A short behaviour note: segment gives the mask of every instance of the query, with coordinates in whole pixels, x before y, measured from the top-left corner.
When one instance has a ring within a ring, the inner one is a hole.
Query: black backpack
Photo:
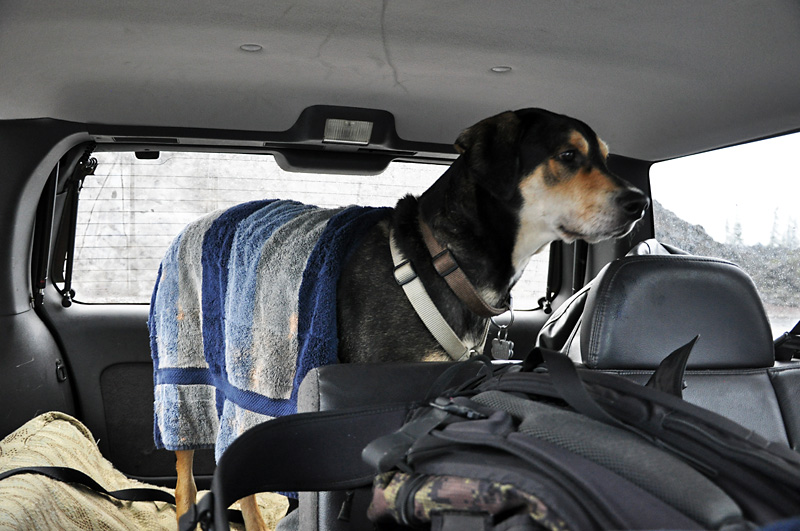
[[[420,402],[305,413],[280,418],[258,425],[237,439],[220,460],[209,492],[180,523],[187,528],[199,521],[205,528],[227,529],[226,507],[245,495],[268,490],[361,490],[372,484],[372,499],[368,515],[378,529],[489,530],[564,529],[751,529],[800,515],[800,455],[785,444],[772,442],[730,420],[681,399],[682,379],[693,341],[668,356],[644,387],[618,375],[577,368],[564,354],[536,348],[521,365],[485,366],[475,377],[447,391],[448,370],[432,390],[432,396]],[[344,506],[340,518],[355,509]]]
[[[490,377],[460,388],[415,411],[412,419],[396,432],[373,441],[364,451],[364,458],[378,469],[369,516],[381,529],[418,528],[473,530],[506,529],[749,529],[800,514],[800,455],[785,445],[773,443],[720,416],[680,399],[683,368],[694,341],[669,356],[645,387],[619,376],[576,368],[569,359],[553,351],[535,350],[523,366],[507,367]],[[543,357],[547,371],[537,364]]]

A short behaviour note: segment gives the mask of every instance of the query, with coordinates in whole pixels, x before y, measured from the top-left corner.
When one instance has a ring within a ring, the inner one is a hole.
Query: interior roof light
[[[336,143],[365,145],[369,144],[370,139],[373,127],[373,123],[368,121],[360,121],[340,119],[326,119],[323,140],[323,141]]]

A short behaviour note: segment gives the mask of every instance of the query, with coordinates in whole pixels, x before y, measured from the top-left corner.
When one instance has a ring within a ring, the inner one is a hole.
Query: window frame
[[[69,269],[74,267],[76,221],[77,217],[73,210],[80,207],[80,192],[84,181],[80,163],[73,173],[64,181],[62,193],[64,197],[61,221],[54,248],[58,250],[56,258],[51,261],[50,276],[51,282],[63,297],[62,303],[66,308],[73,303],[88,305],[118,304],[123,305],[148,305],[150,300],[125,301],[82,300],[79,288],[76,295],[73,276],[67,273]],[[551,302],[560,293],[562,282],[561,268],[553,268],[548,258],[545,267],[547,273],[539,277],[538,283],[542,284],[541,289],[535,289],[536,295],[530,297],[521,304],[520,300],[515,306],[515,310],[526,311],[543,309],[548,298]],[[189,149],[176,149],[171,145],[165,152],[202,152],[212,154],[233,154],[267,156],[276,154],[270,151],[250,151],[201,148]],[[423,164],[441,166],[441,171],[437,171],[437,175],[441,175],[452,162],[452,158],[433,159],[427,157],[423,160],[399,158],[394,162]],[[117,146],[98,148],[95,152],[133,152],[138,159],[148,160],[154,158],[154,150],[121,149]],[[538,256],[549,257],[554,253],[545,250]],[[555,293],[546,293],[548,284]],[[87,149],[86,156],[90,158],[91,150]],[[561,253],[560,247],[553,252]],[[157,268],[153,272],[154,280]]]

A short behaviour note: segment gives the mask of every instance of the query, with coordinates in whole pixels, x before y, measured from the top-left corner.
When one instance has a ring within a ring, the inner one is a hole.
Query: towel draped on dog
[[[236,437],[254,425],[275,417],[295,413],[299,383],[312,368],[337,362],[336,286],[343,265],[366,231],[389,214],[390,209],[352,206],[330,210],[283,199],[250,202],[207,215],[186,227],[170,246],[162,262],[151,302],[149,324],[155,388],[154,431],[156,447],[175,451],[214,447],[217,460]]]

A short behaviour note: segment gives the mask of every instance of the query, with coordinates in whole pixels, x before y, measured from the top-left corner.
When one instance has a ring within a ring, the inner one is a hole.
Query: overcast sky
[[[655,164],[651,171],[652,194],[655,200],[687,221],[701,225],[716,241],[725,242],[727,234],[738,221],[741,225],[743,242],[748,245],[769,244],[776,222],[778,242],[784,240],[788,228],[800,226],[800,166],[796,160],[800,151],[800,133],[790,135]],[[800,227],[797,234],[800,238]]]

